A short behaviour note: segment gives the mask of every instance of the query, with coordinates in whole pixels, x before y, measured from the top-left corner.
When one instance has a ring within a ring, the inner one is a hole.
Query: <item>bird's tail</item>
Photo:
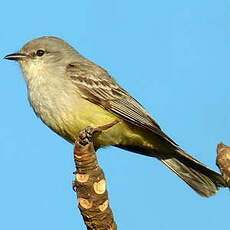
[[[208,168],[197,160],[192,157],[185,152],[181,149],[177,148],[174,153],[168,155],[168,156],[164,158],[160,158],[159,160],[163,163],[171,170],[183,180],[194,190],[200,195],[205,197],[209,197],[215,194],[217,191],[219,187],[227,187],[227,185],[222,176],[216,172]]]

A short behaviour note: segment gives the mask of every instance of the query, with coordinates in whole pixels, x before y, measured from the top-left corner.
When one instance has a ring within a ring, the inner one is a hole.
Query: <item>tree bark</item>
[[[216,164],[219,168],[222,174],[222,175],[228,186],[230,186],[230,147],[222,143],[219,143],[217,146],[217,153]]]

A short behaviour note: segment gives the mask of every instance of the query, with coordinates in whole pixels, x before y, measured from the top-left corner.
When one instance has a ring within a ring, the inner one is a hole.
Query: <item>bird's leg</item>
[[[112,127],[121,121],[115,120],[114,121],[105,125],[96,127],[95,129],[94,127],[94,132],[100,132],[108,129]]]
[[[112,127],[118,123],[120,122],[117,120],[116,120],[112,122],[102,126],[99,126],[95,128],[93,128],[89,126],[82,130],[79,135],[79,143],[84,146],[90,143],[91,141],[92,143],[93,138],[93,134],[97,132],[100,132],[108,129]]]

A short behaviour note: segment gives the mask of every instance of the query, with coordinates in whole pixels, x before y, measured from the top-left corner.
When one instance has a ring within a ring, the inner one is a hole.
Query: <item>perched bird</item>
[[[94,144],[96,149],[109,145],[114,146],[141,154],[157,158],[182,179],[199,194],[206,197],[213,196],[219,187],[227,187],[226,183],[221,175],[213,171],[185,152],[171,139],[162,131],[160,127],[147,111],[126,91],[118,85],[106,70],[85,58],[71,46],[61,39],[56,37],[44,36],[33,40],[27,43],[18,53],[14,53],[6,56],[5,59],[14,60],[18,61],[20,65],[27,83],[29,101],[33,108],[37,116],[39,116],[43,122],[55,132],[73,144],[80,133],[79,132],[88,126],[95,127],[102,126],[117,121],[118,123],[112,127],[102,132],[96,134],[94,138]]]

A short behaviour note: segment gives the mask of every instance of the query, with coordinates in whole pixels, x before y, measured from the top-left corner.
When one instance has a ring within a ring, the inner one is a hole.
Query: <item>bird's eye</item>
[[[43,50],[37,50],[36,55],[40,57],[44,55],[45,51]]]

